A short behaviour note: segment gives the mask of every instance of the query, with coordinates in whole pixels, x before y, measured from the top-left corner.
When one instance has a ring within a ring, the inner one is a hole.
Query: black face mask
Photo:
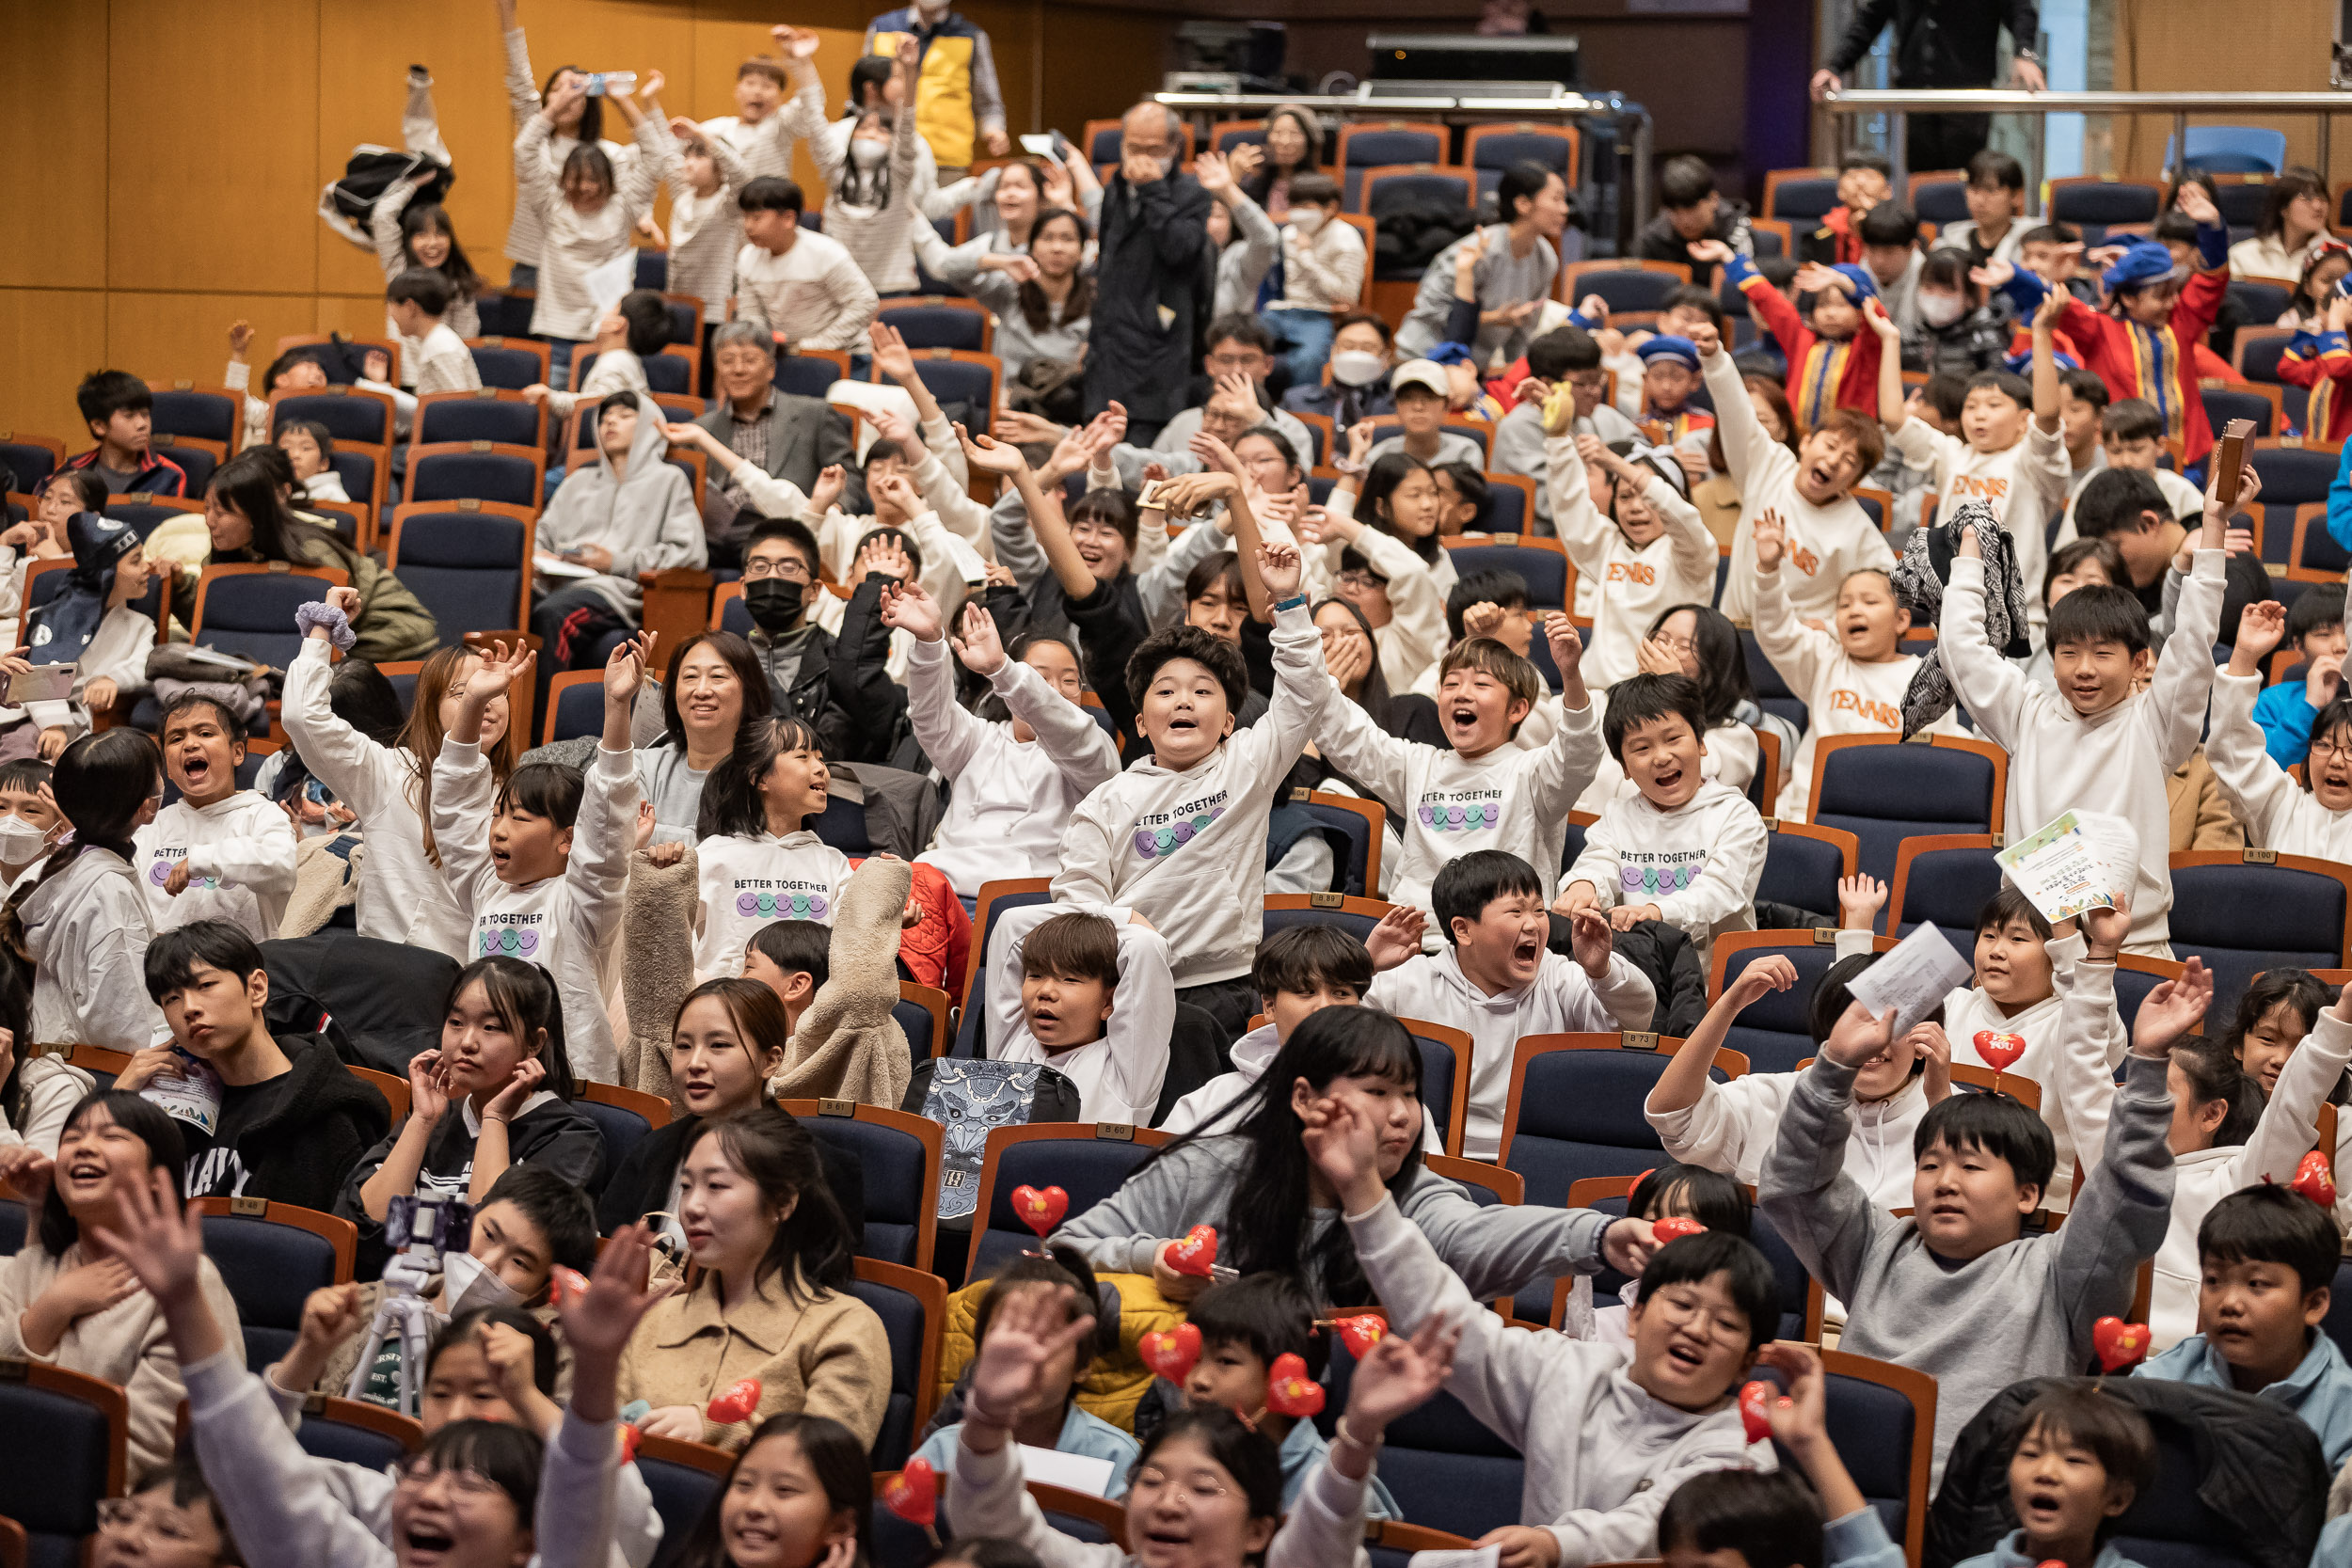
[[[805,587],[800,582],[771,577],[746,581],[743,586],[743,597],[747,611],[755,627],[771,635],[779,635],[791,629],[803,614]]]

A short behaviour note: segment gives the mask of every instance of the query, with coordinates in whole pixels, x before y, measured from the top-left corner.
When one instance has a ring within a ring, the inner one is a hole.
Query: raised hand
[[[2048,290],[2032,316],[2031,328],[2038,341],[2053,334],[2071,298],[2064,289]]]
[[[0,1183],[30,1208],[38,1208],[46,1202],[54,1179],[54,1161],[33,1145],[0,1146]]]
[[[1259,573],[1270,596],[1278,602],[1291,597],[1296,593],[1303,568],[1299,552],[1290,546],[1277,543],[1262,543],[1257,548],[1256,561]]]
[[[2180,187],[2174,198],[2174,205],[2181,213],[2201,227],[2218,226],[2222,221],[2216,208],[2201,187],[2194,183],[2185,183]]]
[[[1788,991],[1796,984],[1798,977],[1793,962],[1784,956],[1772,955],[1753,960],[1727,988],[1725,993],[1736,1010],[1743,1010],[1768,993]]]
[[[802,29],[780,24],[771,28],[771,36],[776,46],[780,57],[787,61],[811,59],[818,51],[820,41],[819,35],[812,29]]]
[[[1194,177],[1202,189],[1216,198],[1227,198],[1235,191],[1235,181],[1225,155],[1216,150],[1203,150],[1197,155],[1194,166]]]
[[[1703,322],[1691,326],[1688,333],[1702,361],[1709,360],[1723,350],[1719,330],[1710,323]]]
[[[874,364],[901,385],[917,378],[912,355],[900,333],[882,320],[878,318],[869,325],[868,333]]]
[[[1849,930],[1868,930],[1874,928],[1879,914],[1888,901],[1889,892],[1887,884],[1865,874],[1851,877],[1840,877],[1837,891],[1842,927]]]
[[[846,471],[840,464],[827,466],[819,474],[809,498],[809,508],[820,515],[832,509],[837,502],[846,485]]]
[[[2239,662],[2234,656],[2242,651],[2255,669],[2283,641],[2285,624],[2285,606],[2276,601],[2265,601],[2248,605],[2242,614],[2233,647],[2233,666]]]
[[[1906,1043],[1916,1056],[1926,1062],[1923,1087],[1929,1104],[1937,1103],[1950,1092],[1951,1045],[1942,1025],[1932,1022],[1920,1022],[1906,1037]]]
[[[2215,990],[2214,976],[2194,955],[2185,963],[2184,974],[2151,990],[2135,1017],[2132,1046],[2136,1053],[2161,1057],[2174,1041],[2198,1030],[2211,1004]]]
[[[1241,484],[1232,475],[1219,471],[1187,475],[1167,481],[1158,493],[1159,507],[1170,517],[1189,517],[1203,512],[1214,502],[1238,493]]]
[[[1808,261],[1800,266],[1793,279],[1794,286],[1801,293],[1817,293],[1826,290],[1836,290],[1851,295],[1854,293],[1854,286],[1850,278],[1827,265],[1817,261]]]
[[[650,1285],[651,1228],[641,1222],[624,1227],[602,1244],[586,1288],[563,1291],[557,1302],[565,1344],[575,1353],[616,1360],[644,1315],[675,1289],[675,1281]]]
[[[999,1302],[973,1366],[964,1419],[999,1432],[1009,1431],[1012,1420],[1049,1392],[1043,1386],[1044,1373],[1061,1354],[1092,1333],[1096,1319],[1090,1311],[1064,1323],[1074,1290],[1065,1288],[1009,1292]]]
[[[882,624],[893,629],[903,629],[920,641],[929,642],[941,641],[942,620],[939,604],[918,583],[900,581],[886,584],[882,590],[880,615]]]
[[[119,1202],[114,1227],[96,1228],[93,1238],[101,1254],[119,1263],[162,1304],[183,1300],[197,1292],[199,1269],[204,1256],[201,1220],[192,1205],[183,1207],[178,1194],[178,1174],[164,1168],[148,1171],[146,1179],[118,1181]],[[91,1296],[111,1295],[108,1306],[131,1293],[110,1273],[104,1279],[92,1278],[87,1289]]]
[[[972,436],[960,422],[953,427],[963,449],[968,466],[976,469],[1009,477],[1024,473],[1028,466],[1019,449],[1000,442],[986,435]]]
[[[1733,253],[1730,246],[1720,239],[1707,238],[1687,245],[1687,253],[1692,261],[1703,263],[1719,265],[1728,261]]]
[[[1881,301],[1874,297],[1863,301],[1863,312],[1866,322],[1883,343],[1892,344],[1899,341],[1900,329],[1888,313]]]
[[[1375,1443],[1391,1422],[1424,1403],[1444,1386],[1462,1335],[1462,1326],[1440,1314],[1432,1314],[1409,1338],[1396,1333],[1385,1334],[1355,1369],[1343,1421],[1344,1435],[1360,1443]]]
[[[2006,261],[1989,260],[1986,263],[1970,269],[1968,277],[1972,283],[1989,292],[2000,290],[2016,276],[2015,265]]]
[[[1578,910],[1566,917],[1571,923],[1572,958],[1596,982],[1606,978],[1613,951],[1613,923],[1596,909],[1588,907]]]
[[[1556,668],[1565,685],[1579,674],[1584,646],[1582,639],[1566,610],[1546,611],[1544,626],[1545,636]]]
[[[959,638],[952,641],[954,652],[966,668],[983,678],[991,678],[1004,667],[1007,657],[993,618],[977,598],[968,598],[963,607]]]
[[[912,562],[898,537],[884,535],[871,539],[861,548],[854,569],[854,575],[861,583],[866,576],[878,574],[902,584],[913,578]],[[905,511],[906,504],[898,494],[889,492],[885,481],[885,493]],[[903,484],[902,476],[891,475],[890,480]]]
[[[1776,511],[1768,508],[1757,516],[1752,528],[1758,571],[1770,572],[1778,570],[1786,548],[1786,521]]]
[[[2114,907],[2098,907],[2085,910],[2078,918],[2087,944],[2089,957],[2097,961],[2112,961],[2127,940],[2130,927],[2128,900],[2119,896]]]
[[[1426,917],[1407,903],[1391,906],[1366,937],[1365,945],[1375,972],[1381,972],[1405,962],[1421,952],[1427,926]]]
[[[618,704],[624,710],[634,701],[645,679],[658,632],[644,631],[616,646],[610,657],[604,673],[603,686],[608,711]]]

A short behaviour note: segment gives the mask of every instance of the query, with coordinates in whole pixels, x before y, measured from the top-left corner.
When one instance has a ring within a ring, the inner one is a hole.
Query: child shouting
[[[1597,583],[1588,681],[1603,689],[1640,671],[1639,649],[1647,628],[1662,610],[1682,604],[1710,601],[1719,549],[1701,515],[1688,499],[1688,478],[1670,452],[1637,442],[1604,443],[1597,435],[1574,435],[1564,425],[1557,433],[1547,430],[1548,480],[1554,527],[1581,581]],[[1568,407],[1564,402],[1558,411],[1565,421]]]
[[[202,920],[224,920],[256,942],[275,940],[295,879],[295,836],[281,809],[254,790],[238,788],[237,769],[246,758],[246,729],[236,713],[213,698],[190,693],[174,702],[162,719],[162,746],[167,775],[183,794],[136,834],[136,863],[157,932]]]

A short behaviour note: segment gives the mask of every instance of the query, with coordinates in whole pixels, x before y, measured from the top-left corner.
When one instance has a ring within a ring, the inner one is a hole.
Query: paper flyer
[[[2087,909],[2114,907],[2117,893],[2129,891],[2137,878],[2137,837],[2126,820],[2108,814],[2071,810],[1994,856],[2007,876],[2044,917],[2055,924],[2074,918]]]
[[[175,1049],[173,1066],[151,1079],[139,1094],[172,1116],[192,1125],[209,1135],[215,1131],[222,1101],[222,1081],[210,1066],[191,1053]]]
[[[1848,983],[1851,995],[1877,1017],[1891,1007],[1897,1011],[1892,1033],[1899,1039],[1944,1002],[1950,991],[1968,983],[1974,971],[1971,962],[1956,952],[1936,926],[1924,923]]]

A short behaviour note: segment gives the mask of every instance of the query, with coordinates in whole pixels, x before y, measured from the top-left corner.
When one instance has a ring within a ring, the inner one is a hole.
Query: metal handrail
[[[2324,179],[2329,173],[2331,115],[2352,113],[2352,91],[2027,91],[2010,88],[1843,88],[1820,101],[1816,107],[1836,118],[1884,112],[1899,118],[1913,113],[2006,113],[2043,117],[2057,113],[2170,115],[2172,161],[2167,174],[2177,176],[2185,166],[2188,116],[2194,114],[2253,112],[2317,116],[2317,167]],[[1890,136],[1890,142],[1899,149],[1901,138]]]

